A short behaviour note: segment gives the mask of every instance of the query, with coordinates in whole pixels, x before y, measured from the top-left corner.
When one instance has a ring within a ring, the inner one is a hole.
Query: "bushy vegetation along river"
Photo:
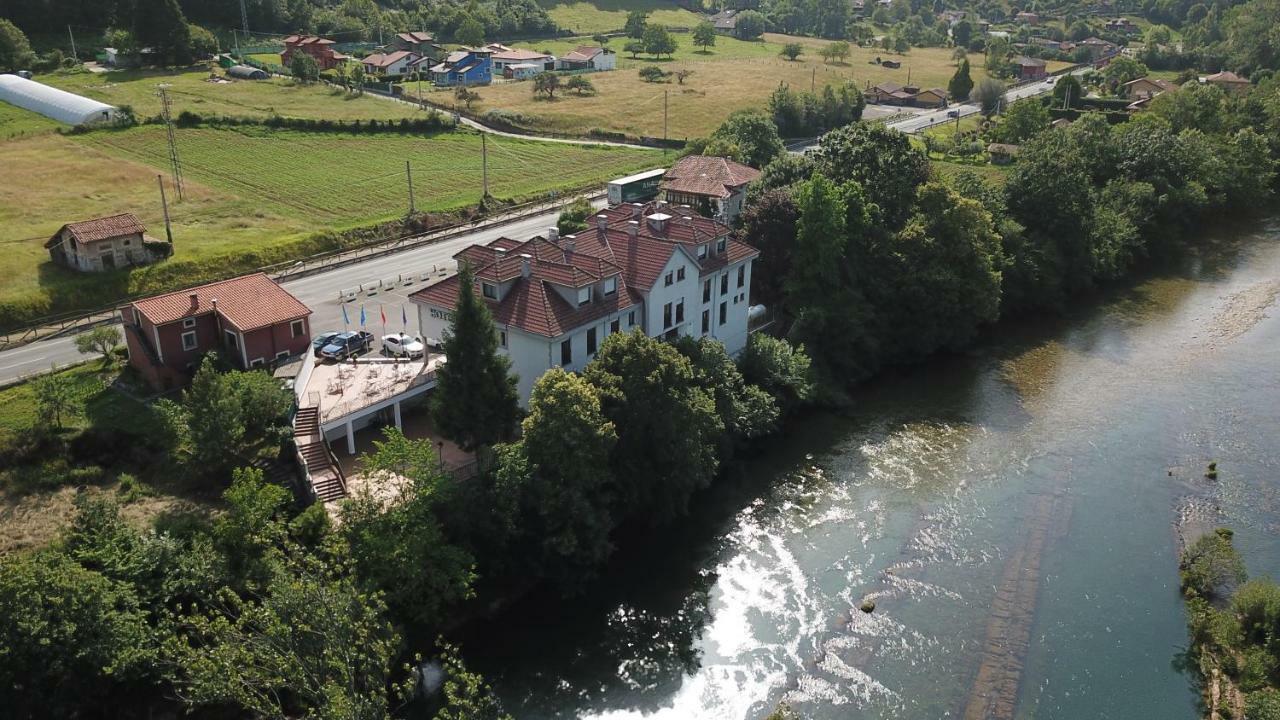
[[[809,418],[699,499],[691,517],[630,546],[585,596],[569,603],[533,597],[463,637],[469,656],[498,688],[517,717],[758,718],[785,700],[807,718],[1197,718],[1197,694],[1180,661],[1187,641],[1176,559],[1185,530],[1230,524],[1252,575],[1280,573],[1280,316],[1280,229],[1280,221],[1215,236],[1172,267],[1056,320],[1002,328],[976,352],[874,380],[859,394],[854,414]],[[1217,482],[1202,478],[1209,461],[1220,463]],[[868,597],[877,605],[870,615],[858,609]]]

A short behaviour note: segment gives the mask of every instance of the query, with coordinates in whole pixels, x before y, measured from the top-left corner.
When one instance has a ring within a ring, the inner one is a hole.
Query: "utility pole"
[[[489,195],[487,173],[487,133],[481,133],[482,143],[482,200],[488,199]]]
[[[233,40],[235,51],[235,55],[238,60],[242,57],[240,51],[238,41],[238,34],[235,28],[232,28],[233,32]]]
[[[811,94],[816,94],[816,67],[812,69],[811,78]]]
[[[171,108],[166,88],[168,86],[163,84],[158,87],[162,103],[162,114],[166,127],[167,139],[174,185],[179,201],[185,200],[181,171],[180,161],[176,145],[176,140],[171,115]]]
[[[240,9],[242,18],[242,28],[248,39],[249,30],[245,0],[240,0]]]
[[[910,86],[911,82],[911,69],[912,68],[908,67],[908,73],[906,86]]]
[[[409,201],[409,215],[412,216],[415,212],[414,196],[412,176],[410,161],[406,160],[405,164],[408,183]]]
[[[68,23],[67,28],[70,40],[71,46],[72,57],[78,59],[77,51],[71,26]]]
[[[157,181],[159,186],[162,203],[163,214],[165,225],[166,237],[172,249],[173,239],[170,223],[170,219],[167,206],[167,201],[164,188],[162,175],[157,174]]]
[[[663,146],[664,154],[665,155],[667,151],[668,127],[668,91],[664,89],[663,121],[663,138],[664,142]]]

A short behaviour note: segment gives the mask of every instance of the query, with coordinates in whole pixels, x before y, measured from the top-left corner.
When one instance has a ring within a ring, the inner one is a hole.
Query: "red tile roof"
[[[539,236],[523,243],[502,237],[486,245],[472,245],[453,256],[460,262],[469,262],[475,269],[479,296],[479,280],[512,284],[500,301],[486,299],[496,322],[547,337],[557,337],[591,321],[643,302],[644,294],[657,284],[673,253],[685,252],[704,276],[724,266],[758,256],[757,250],[733,238],[729,227],[695,214],[687,207],[654,203],[614,206],[591,219],[588,230],[553,241]],[[596,297],[586,306],[574,307],[549,286],[584,287],[617,275],[619,288],[615,296]],[[411,299],[447,308],[455,307],[459,289],[456,275],[411,295]],[[715,252],[714,241],[723,237],[726,242],[725,252]],[[698,245],[707,245],[707,256],[698,261]]]
[[[137,217],[130,212],[121,214],[66,224],[55,233],[46,244],[47,248],[60,241],[63,230],[68,231],[75,240],[82,244],[128,235],[144,233],[145,229]]]
[[[492,58],[496,61],[513,61],[518,62],[532,60],[543,60],[550,59],[551,56],[541,52],[523,49],[508,49],[494,52]]]
[[[382,68],[388,67],[407,57],[418,57],[415,53],[403,50],[400,50],[385,54],[379,53],[369,55],[362,60],[362,64],[371,65]]]
[[[399,33],[397,37],[408,42],[423,43],[433,43],[435,39],[430,33],[413,31],[411,32]]]
[[[760,171],[726,158],[718,157],[689,155],[681,159],[665,173],[659,189],[722,198],[730,197],[732,189],[748,184],[760,176]]]
[[[216,300],[216,311],[224,320],[243,333],[311,315],[311,310],[304,304],[263,273],[257,273],[135,301],[132,306],[153,324],[158,326],[186,318],[214,312]]]
[[[1217,73],[1212,74],[1205,77],[1205,81],[1210,82],[1241,83],[1247,85],[1250,81],[1240,76],[1233,72],[1224,70]]]

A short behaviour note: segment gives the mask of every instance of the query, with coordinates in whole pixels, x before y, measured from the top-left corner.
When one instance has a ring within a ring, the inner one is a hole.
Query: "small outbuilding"
[[[990,143],[987,148],[987,152],[993,164],[1002,165],[1012,163],[1016,158],[1020,152],[1020,146],[1011,144],[997,143]]]
[[[227,76],[237,79],[248,80],[265,80],[269,78],[268,72],[248,65],[238,64],[227,68],[226,71]]]
[[[114,122],[119,112],[118,108],[95,100],[15,75],[3,74],[0,78],[0,100],[68,125],[76,126],[104,124]]]
[[[137,217],[130,212],[63,225],[44,245],[54,262],[82,272],[95,272],[145,264],[167,257],[171,252],[171,244],[146,236],[144,227]]]

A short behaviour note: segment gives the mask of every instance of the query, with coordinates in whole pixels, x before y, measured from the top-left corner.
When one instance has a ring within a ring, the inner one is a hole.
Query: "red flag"
[[[386,323],[386,318],[384,306],[380,305],[380,312],[382,324],[385,325]]]

